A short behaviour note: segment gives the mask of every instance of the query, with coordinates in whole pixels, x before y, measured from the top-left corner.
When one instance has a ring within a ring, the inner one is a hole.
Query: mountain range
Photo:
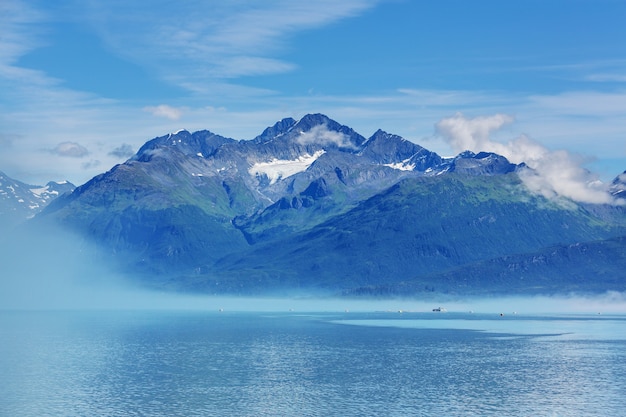
[[[498,154],[464,152],[448,159],[400,137],[380,130],[367,138],[321,114],[309,114],[299,120],[284,118],[251,140],[233,140],[205,130],[193,133],[183,130],[152,139],[143,145],[132,158],[52,201],[31,223],[52,222],[98,244],[112,263],[144,285],[164,289],[215,294],[314,294],[356,296],[415,296],[430,294],[470,295],[583,293],[626,290],[626,172],[616,178],[609,188],[617,204],[582,204],[562,198],[550,199],[528,190],[519,175],[529,167],[513,164]]]
[[[66,181],[60,182],[51,181],[44,185],[30,185],[14,179],[0,171],[0,227],[4,229],[11,228],[20,223],[35,216],[39,212],[58,196],[74,190],[75,186],[71,183]]]

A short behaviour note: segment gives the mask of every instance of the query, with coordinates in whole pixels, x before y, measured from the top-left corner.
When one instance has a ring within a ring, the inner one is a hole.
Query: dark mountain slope
[[[379,286],[410,280],[419,285],[421,278],[486,259],[491,259],[511,254],[522,254],[562,243],[583,242],[618,234],[620,229],[611,227],[593,217],[583,209],[568,210],[527,192],[514,174],[496,177],[450,176],[406,179],[382,193],[365,201],[345,214],[333,218],[307,232],[259,245],[241,256],[228,257],[220,262],[218,276],[230,279],[233,272],[248,277],[252,287],[257,285],[269,287],[278,283],[296,288],[314,287],[324,289],[340,288],[346,290],[370,285]],[[488,289],[490,282],[480,282]],[[271,265],[270,273],[263,265]],[[432,285],[430,277],[425,283]]]
[[[566,295],[601,294],[610,291],[622,292],[626,286],[626,237],[616,237],[611,239],[554,246],[530,253],[508,255],[467,265],[445,272],[432,274],[389,284],[364,286],[347,290],[342,294],[346,296],[393,297],[413,296],[435,292],[452,296],[490,296],[523,295]]]
[[[245,238],[230,225],[234,214],[228,192],[220,179],[188,176],[180,164],[153,158],[149,163],[138,161],[131,161],[115,167],[110,171],[97,177],[80,187],[71,195],[62,197],[49,206],[45,217],[69,228],[108,248],[111,254],[134,267],[140,267],[139,271],[160,271],[166,273],[175,272],[182,269],[188,272],[191,265],[199,265],[246,247]]]

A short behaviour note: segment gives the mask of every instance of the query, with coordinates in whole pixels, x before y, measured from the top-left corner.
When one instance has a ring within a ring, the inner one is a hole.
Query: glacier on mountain
[[[270,181],[270,185],[276,183],[279,179],[283,179],[307,170],[311,164],[326,152],[324,150],[320,150],[311,155],[305,154],[293,160],[285,160],[273,159],[268,162],[256,162],[248,169],[249,175],[256,176],[266,175]]]
[[[383,166],[386,166],[391,168],[394,169],[402,171],[411,171],[415,170],[416,165],[414,163],[410,165],[410,158],[408,159],[401,161],[403,162],[393,163],[383,164]],[[433,170],[429,168],[431,171]]]

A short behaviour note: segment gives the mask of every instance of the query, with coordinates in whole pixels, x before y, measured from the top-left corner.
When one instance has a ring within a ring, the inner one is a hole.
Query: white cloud
[[[353,148],[354,146],[350,141],[350,137],[340,132],[329,130],[326,125],[318,125],[305,132],[301,132],[299,136],[296,138],[297,142],[303,145],[313,144],[326,145],[333,145],[346,148]]]
[[[513,117],[503,114],[498,114],[490,116],[481,116],[471,119],[466,118],[463,114],[458,113],[454,116],[440,120],[436,125],[438,132],[446,138],[455,151],[459,152],[467,150],[477,150],[492,151],[504,155],[507,146],[491,141],[490,136],[493,132],[497,131],[505,125],[514,122]]]
[[[529,189],[550,198],[561,196],[580,202],[595,203],[614,203],[614,199],[608,192],[607,186],[601,183],[596,176],[591,173],[582,166],[584,159],[564,150],[550,150],[525,136],[521,136],[506,143],[494,142],[490,136],[505,125],[513,122],[513,117],[506,115],[498,114],[491,116],[468,118],[458,112],[455,116],[440,120],[436,125],[438,133],[447,140],[457,152],[468,150],[475,152],[485,151],[497,153],[504,156],[512,162],[518,164],[524,162],[530,169],[521,171],[519,175]]]
[[[51,152],[57,155],[61,156],[79,158],[83,157],[89,154],[89,151],[83,146],[77,143],[68,141],[59,143],[56,147],[51,150]]]
[[[183,114],[183,110],[181,108],[177,108],[162,104],[157,106],[150,106],[144,107],[144,111],[148,112],[158,117],[163,117],[172,120],[179,120]]]

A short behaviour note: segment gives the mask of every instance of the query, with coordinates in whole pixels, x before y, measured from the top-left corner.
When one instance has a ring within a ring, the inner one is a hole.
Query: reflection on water
[[[405,415],[523,416],[536,415],[594,416],[621,415],[626,397],[626,324],[624,317],[600,318],[571,317],[516,318],[499,321],[491,317],[450,315],[432,320],[432,315],[344,314],[293,315],[285,314],[162,312],[17,313],[1,312],[0,323],[0,416],[189,416],[224,415],[249,416],[298,415],[320,416]]]

